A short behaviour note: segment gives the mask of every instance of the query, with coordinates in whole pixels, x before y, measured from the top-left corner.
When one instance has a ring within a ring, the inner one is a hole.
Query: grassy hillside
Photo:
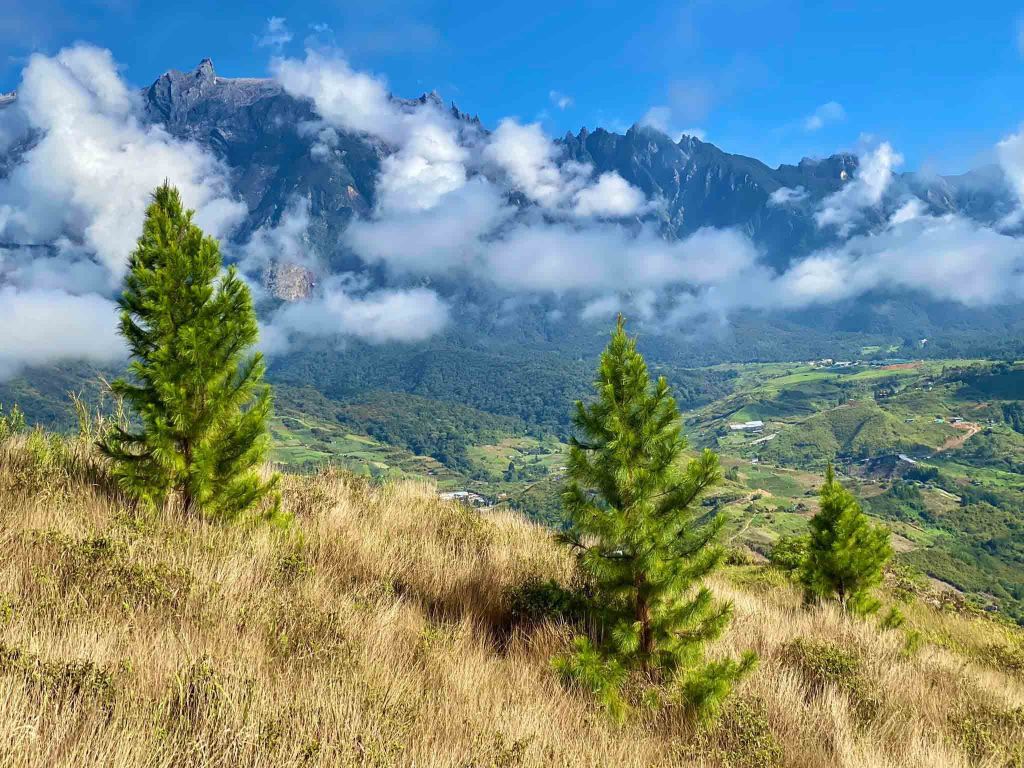
[[[656,715],[641,712],[623,727],[614,726],[589,695],[563,687],[550,668],[549,657],[565,646],[572,630],[530,597],[545,580],[573,583],[575,566],[546,530],[509,513],[481,513],[439,500],[432,485],[410,481],[379,484],[338,471],[285,478],[284,504],[295,520],[287,530],[254,521],[226,527],[142,514],[118,496],[101,462],[78,441],[34,435],[0,443],[0,724],[0,766],[666,766],[929,766],[1019,766],[1024,758],[1024,640],[1019,631],[894,576],[886,600],[905,599],[908,627],[887,632],[826,607],[807,609],[781,573],[765,566],[730,566],[714,581],[715,590],[736,602],[735,624],[711,655],[755,648],[763,660],[714,725],[699,727],[672,710]]]

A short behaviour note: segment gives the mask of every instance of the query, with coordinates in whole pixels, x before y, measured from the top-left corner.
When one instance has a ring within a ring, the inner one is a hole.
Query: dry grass
[[[1018,633],[985,619],[942,614],[918,601],[907,609],[910,624],[932,642],[908,653],[905,630],[886,632],[828,609],[806,610],[778,572],[758,566],[732,567],[717,579],[716,589],[736,602],[735,627],[714,651],[728,653],[754,647],[763,659],[714,727],[699,730],[672,714],[642,715],[615,727],[587,696],[562,688],[548,662],[570,633],[555,622],[516,626],[510,597],[521,584],[542,579],[570,580],[573,565],[544,530],[509,514],[489,518],[438,499],[430,486],[410,483],[380,487],[340,474],[286,478],[285,503],[296,519],[287,531],[264,524],[215,525],[140,515],[112,492],[100,462],[81,444],[35,436],[0,443],[0,765],[5,766],[641,766],[1020,766],[1024,760],[1024,717]]]

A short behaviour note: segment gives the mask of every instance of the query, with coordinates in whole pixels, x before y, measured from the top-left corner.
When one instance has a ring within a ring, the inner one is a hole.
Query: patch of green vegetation
[[[790,466],[811,467],[823,467],[826,462],[841,456],[863,458],[899,450],[912,450],[918,446],[905,443],[895,420],[872,401],[865,400],[847,404],[817,414],[782,431],[777,438],[765,444],[759,453],[771,462]]]
[[[785,662],[801,673],[812,695],[820,696],[826,686],[834,686],[847,694],[857,714],[864,720],[870,720],[878,709],[879,693],[873,689],[864,671],[862,655],[853,648],[831,642],[799,638],[785,647],[783,655]]]
[[[23,649],[0,643],[0,675],[19,678],[30,692],[42,699],[72,704],[83,699],[88,699],[95,702],[108,711],[113,708],[116,692],[115,671],[101,666],[89,660],[73,660],[69,661],[44,659]]]

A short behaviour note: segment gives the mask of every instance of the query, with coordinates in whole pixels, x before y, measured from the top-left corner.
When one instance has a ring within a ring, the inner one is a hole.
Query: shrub
[[[525,582],[506,591],[511,626],[531,627],[551,618],[576,624],[583,620],[586,614],[588,602],[587,596],[579,590],[567,589],[553,579],[545,580],[536,576],[530,576]]]
[[[0,643],[0,675],[13,675],[22,679],[26,687],[37,695],[63,702],[71,703],[81,699],[88,699],[99,704],[103,708],[109,710],[113,707],[115,696],[114,674],[111,670],[101,667],[90,660],[50,661],[23,650]]]
[[[803,566],[807,556],[809,541],[809,536],[782,536],[775,542],[769,554],[769,560],[772,565],[786,572],[794,573],[800,570]]]
[[[826,686],[833,685],[848,695],[855,710],[862,719],[870,720],[879,709],[878,697],[863,672],[863,663],[859,651],[835,643],[817,641],[800,638],[784,647],[782,656],[784,662],[800,671],[809,686],[812,695],[820,695]]]

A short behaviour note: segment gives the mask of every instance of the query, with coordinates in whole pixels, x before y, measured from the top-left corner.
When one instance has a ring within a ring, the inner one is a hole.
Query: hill
[[[744,523],[739,541],[765,552],[779,535],[801,530],[812,508],[817,476],[828,461],[838,462],[872,513],[887,522],[897,535],[898,558],[948,586],[967,593],[983,604],[1024,620],[1024,554],[1018,550],[1024,511],[1024,436],[1014,425],[1019,401],[1024,395],[1020,385],[1021,367],[1002,362],[954,360],[866,363],[831,366],[792,363],[737,366],[732,393],[688,414],[688,429],[698,445],[713,447],[735,465],[739,479],[722,507]],[[764,421],[755,434],[728,426],[752,420]]]
[[[885,601],[901,601],[908,625],[888,632],[825,607],[807,608],[781,572],[767,566],[733,565],[716,577],[715,590],[736,602],[735,624],[712,655],[753,647],[763,660],[714,725],[698,727],[676,713],[641,714],[622,727],[614,726],[588,696],[561,686],[548,659],[568,642],[569,628],[540,597],[546,582],[573,583],[575,565],[545,530],[510,512],[479,512],[439,499],[433,485],[411,481],[377,484],[340,471],[284,478],[284,505],[295,521],[286,529],[255,521],[228,527],[143,515],[121,499],[85,442],[37,433],[0,443],[0,585],[0,764],[7,766],[390,766],[864,766],[1010,766],[1024,761],[1024,639],[1017,629],[891,573]]]
[[[836,366],[799,362],[720,365],[696,369],[656,363],[651,367],[673,384],[687,421],[687,433],[695,448],[712,447],[735,476],[716,493],[714,507],[729,517],[734,542],[766,555],[779,536],[803,531],[815,504],[814,493],[827,461],[836,461],[873,513],[894,529],[899,559],[980,603],[1024,621],[1024,555],[1017,544],[1024,532],[1024,420],[1021,409],[1023,367],[1002,362],[978,360],[886,360],[887,350],[868,348],[863,361]],[[556,527],[562,523],[559,499],[570,403],[586,394],[588,376],[578,360],[557,386],[557,361],[542,356],[519,366],[497,366],[493,357],[481,356],[478,366],[458,367],[457,358],[416,354],[392,358],[397,376],[407,376],[400,391],[388,390],[381,372],[355,351],[350,365],[316,381],[319,388],[301,384],[305,370],[288,371],[289,384],[275,385],[274,460],[290,471],[307,473],[329,464],[375,479],[427,478],[446,491],[468,491]],[[74,386],[73,367],[65,366],[53,378],[38,368],[18,381],[0,385],[0,402],[25,406],[31,423],[69,430],[75,421],[65,392]],[[756,434],[730,428],[730,424],[763,420]],[[97,398],[96,381],[82,391],[90,402]],[[918,496],[908,502],[908,484]]]

